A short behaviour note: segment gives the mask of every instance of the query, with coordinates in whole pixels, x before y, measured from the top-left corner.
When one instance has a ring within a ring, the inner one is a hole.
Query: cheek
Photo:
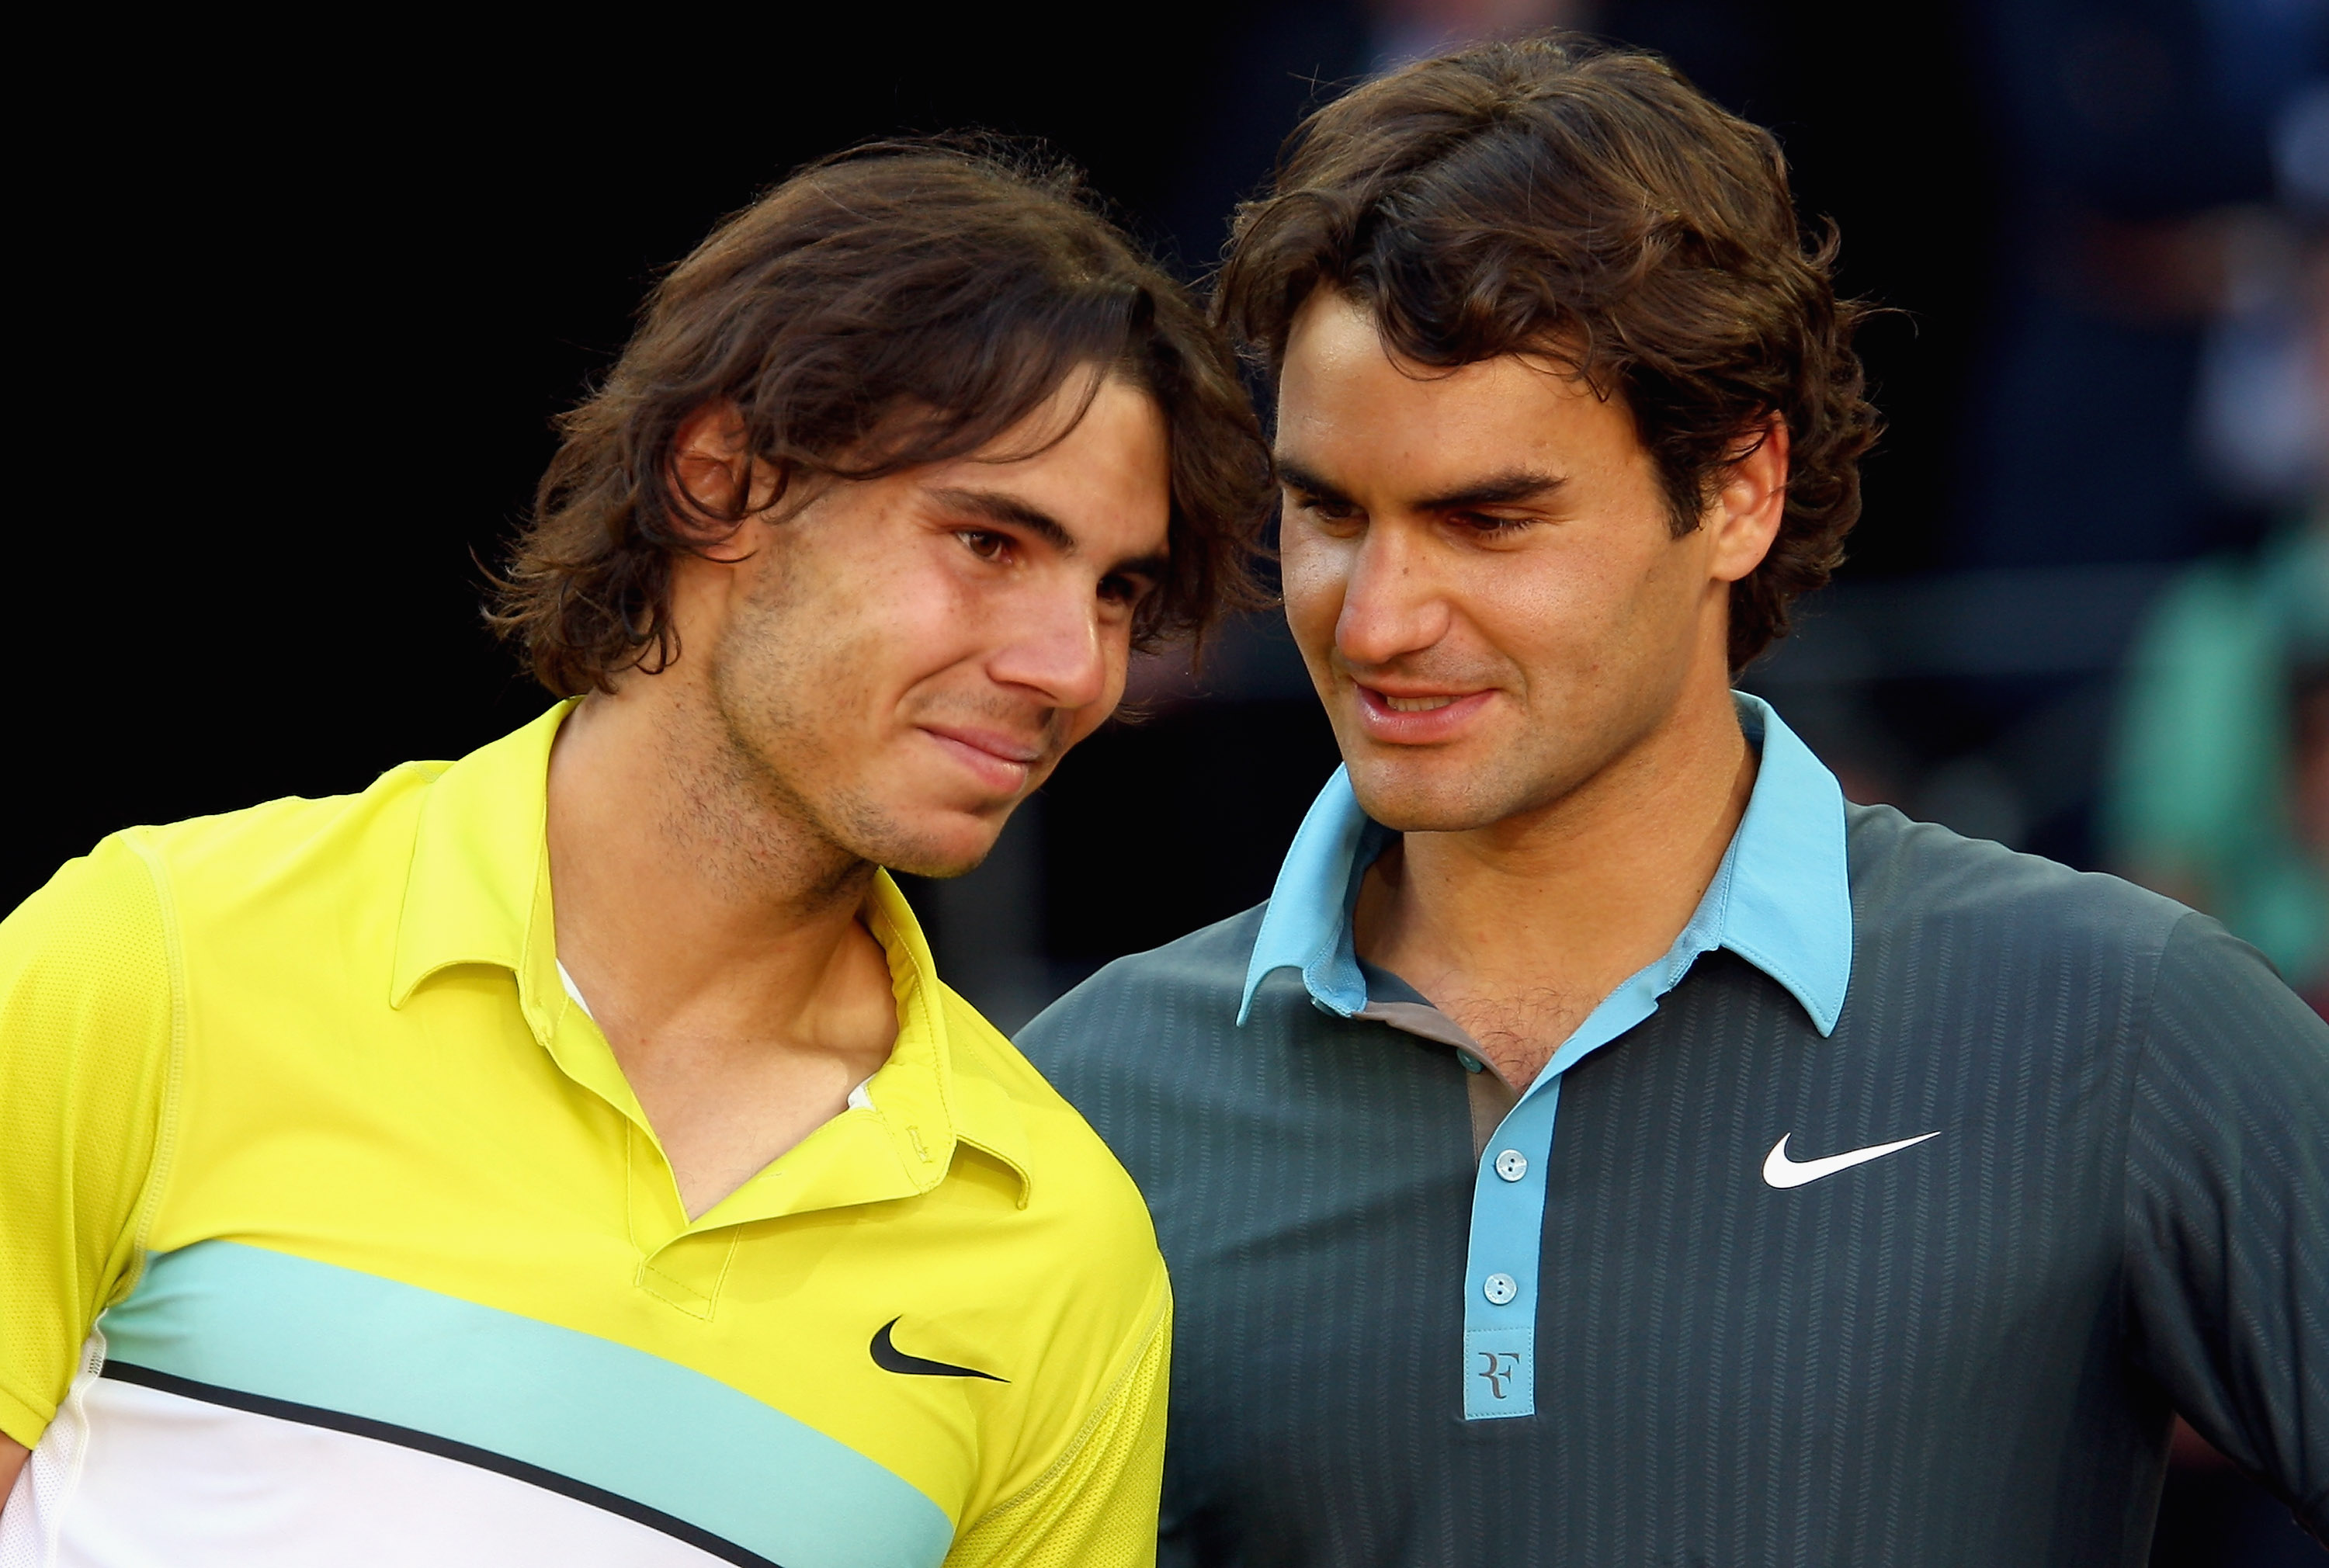
[[[1555,552],[1538,556],[1482,556],[1467,563],[1465,601],[1469,617],[1497,643],[1523,658],[1592,643],[1606,635],[1615,617],[1613,585],[1602,563]]]
[[[1645,624],[1663,628],[1664,641],[1673,647],[1690,642],[1695,635],[1711,603],[1728,603],[1728,584],[1716,579],[1713,569],[1722,543],[1716,529],[1709,523],[1693,533],[1675,538],[1669,533],[1642,570],[1636,593],[1639,619]]]
[[[836,732],[851,728],[849,718],[879,711],[883,689],[910,683],[938,642],[929,623],[947,621],[942,596],[916,583],[896,560],[859,558],[820,539],[797,545],[770,563],[769,578],[731,625],[723,661],[731,690],[754,691],[764,709],[792,713],[792,722]]]
[[[910,542],[919,547],[867,559],[836,591],[850,606],[835,618],[846,624],[847,658],[878,668],[904,688],[957,662],[978,642],[994,609],[963,577],[947,570],[941,551],[919,540]]]
[[[1604,670],[1668,639],[1650,630],[1671,620],[1671,588],[1653,573],[1645,559],[1582,551],[1548,551],[1541,555],[1483,556],[1469,563],[1463,598],[1466,615],[1481,636],[1517,665],[1548,678],[1561,671]]]

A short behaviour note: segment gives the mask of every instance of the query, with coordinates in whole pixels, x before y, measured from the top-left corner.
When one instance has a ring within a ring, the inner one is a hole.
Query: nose
[[[1004,639],[988,667],[991,677],[1002,684],[1018,687],[1036,694],[1045,706],[1070,711],[1089,707],[1107,697],[1111,668],[1109,641],[1100,623],[1099,610],[1091,585],[1064,582],[1016,596],[1008,612]]]
[[[1447,597],[1432,575],[1429,555],[1408,528],[1378,524],[1368,529],[1349,558],[1349,572],[1335,629],[1336,650],[1344,662],[1358,668],[1377,667],[1435,645],[1447,634],[1449,620]]]

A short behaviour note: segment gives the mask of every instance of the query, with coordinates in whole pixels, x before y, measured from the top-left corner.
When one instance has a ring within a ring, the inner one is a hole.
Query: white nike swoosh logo
[[[1918,1144],[1940,1134],[1938,1131],[1913,1137],[1801,1162],[1789,1160],[1786,1151],[1790,1136],[1785,1134],[1772,1148],[1762,1167],[1762,1178],[1774,1188],[1793,1188]]]

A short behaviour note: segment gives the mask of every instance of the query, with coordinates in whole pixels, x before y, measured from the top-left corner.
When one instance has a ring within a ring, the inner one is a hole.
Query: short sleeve
[[[116,836],[71,863],[0,923],[0,1432],[29,1448],[37,1442],[68,1388],[92,1323],[127,1278],[134,1262],[141,1197],[155,1158],[170,1063],[174,1011],[163,909],[152,872],[125,836]]]
[[[1171,1316],[1169,1296],[1142,1348],[1113,1391],[1060,1462],[1021,1495],[1000,1505],[957,1538],[947,1568],[1146,1568],[1155,1562],[1169,1373]]]
[[[2162,956],[2147,1034],[2136,1068],[2126,1158],[2126,1264],[2131,1347],[2137,1362],[2201,1435],[2288,1502],[2315,1535],[2329,1536],[2329,1028],[2278,980],[2261,957],[2211,919],[2194,914],[2177,925]]]

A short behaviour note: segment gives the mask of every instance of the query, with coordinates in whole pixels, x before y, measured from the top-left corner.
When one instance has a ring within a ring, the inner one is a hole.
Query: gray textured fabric
[[[1706,954],[1651,1019],[1570,1072],[1560,1107],[1546,1209],[1536,1416],[1466,1423],[1454,1378],[1475,1150],[1464,1071],[1447,1046],[1316,1009],[1291,972],[1266,981],[1246,1028],[1232,1025],[1258,910],[1106,969],[1026,1028],[1020,1044],[1110,1141],[1150,1199],[1178,1298],[1164,1518],[1165,1563],[1298,1564],[2139,1564],[2145,1561],[2173,1409],[2295,1505],[2315,1535],[2329,1534],[2329,1029],[2217,924],[2133,887],[1858,806],[1848,814],[1855,949],[1850,995],[1832,1039],[1774,981],[1727,952]],[[1918,1149],[1783,1191],[1759,1174],[1782,1133],[1799,1160],[1938,1130]]]

